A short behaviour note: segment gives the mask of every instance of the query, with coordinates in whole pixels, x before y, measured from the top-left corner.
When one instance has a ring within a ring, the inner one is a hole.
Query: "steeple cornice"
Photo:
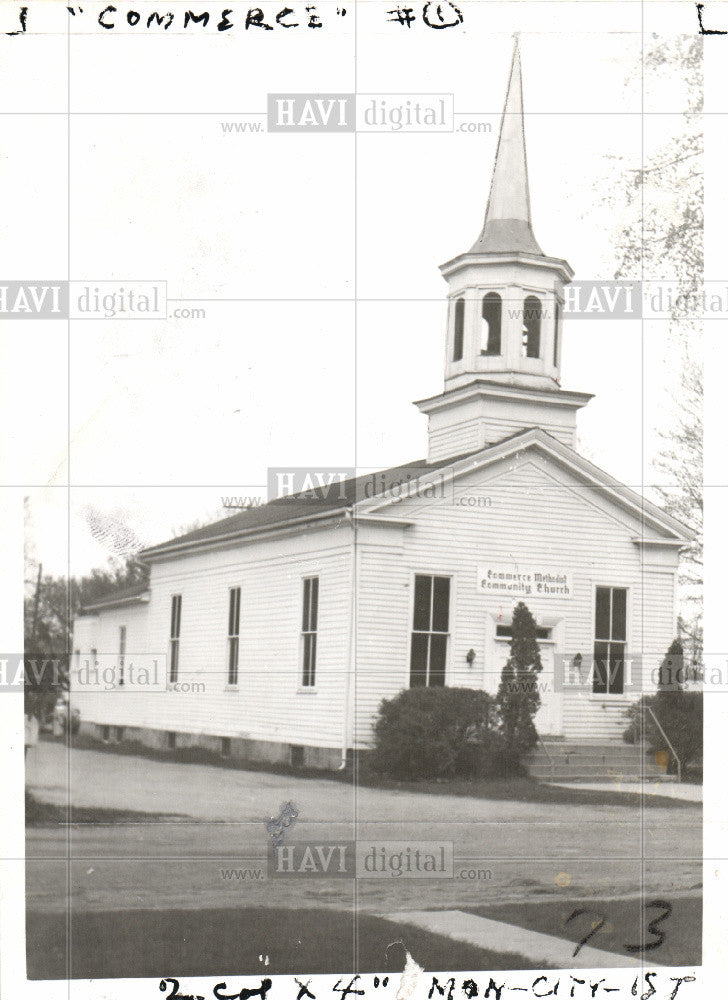
[[[481,265],[507,264],[511,263],[532,265],[534,267],[557,272],[562,281],[566,283],[570,282],[574,275],[574,271],[565,259],[549,257],[542,254],[536,254],[517,251],[479,252],[470,251],[458,255],[440,266],[441,273],[446,279],[468,266]]]
[[[416,400],[414,404],[423,412],[427,414],[448,408],[470,398],[517,400],[530,403],[538,403],[543,402],[569,410],[577,410],[583,407],[593,398],[593,394],[557,389],[530,388],[518,385],[501,384],[490,379],[483,378],[421,400]]]

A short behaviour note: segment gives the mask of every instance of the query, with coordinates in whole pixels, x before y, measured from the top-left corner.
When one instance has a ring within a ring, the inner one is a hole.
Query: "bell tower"
[[[561,350],[564,290],[574,274],[566,260],[545,256],[536,240],[532,226],[525,140],[520,49],[516,38],[484,224],[474,246],[440,267],[449,287],[444,393],[415,404],[429,417],[429,460],[434,461],[479,449],[527,428],[539,426],[573,448],[576,428],[576,410],[587,403],[591,395],[560,390]]]

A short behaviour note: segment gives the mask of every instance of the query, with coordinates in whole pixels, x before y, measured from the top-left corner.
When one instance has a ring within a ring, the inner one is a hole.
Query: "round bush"
[[[398,779],[409,780],[451,776],[464,773],[482,774],[490,752],[502,764],[502,738],[496,730],[495,706],[485,691],[464,688],[418,687],[404,690],[392,699],[381,701],[374,729],[374,747],[371,759],[372,767],[379,772]]]

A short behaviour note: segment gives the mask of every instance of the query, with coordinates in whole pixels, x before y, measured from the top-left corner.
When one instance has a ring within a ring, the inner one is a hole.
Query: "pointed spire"
[[[503,113],[484,226],[478,239],[471,249],[470,253],[507,252],[524,252],[543,256],[543,252],[537,243],[532,229],[525,142],[521,65],[518,34],[516,33],[509,81]]]

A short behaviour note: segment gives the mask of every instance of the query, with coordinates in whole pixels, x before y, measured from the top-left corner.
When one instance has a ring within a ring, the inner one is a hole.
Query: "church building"
[[[427,457],[318,490],[283,496],[145,550],[140,556],[152,569],[148,588],[118,592],[83,608],[74,625],[72,695],[86,732],[101,739],[135,740],[158,747],[204,746],[227,756],[332,768],[343,766],[352,750],[370,747],[379,702],[415,685],[460,686],[496,692],[509,649],[513,607],[522,599],[536,619],[543,667],[536,727],[545,741],[621,743],[628,704],[654,689],[657,668],[675,634],[678,556],[692,536],[685,526],[575,452],[577,413],[592,397],[560,388],[564,290],[574,274],[566,260],[544,254],[532,228],[525,145],[520,55],[516,43],[484,224],[473,246],[442,266],[448,301],[443,392],[415,403],[428,419]],[[131,663],[147,654],[160,654],[166,683],[150,694],[128,682]],[[103,689],[84,683],[83,666],[111,658],[117,665],[114,683]]]

